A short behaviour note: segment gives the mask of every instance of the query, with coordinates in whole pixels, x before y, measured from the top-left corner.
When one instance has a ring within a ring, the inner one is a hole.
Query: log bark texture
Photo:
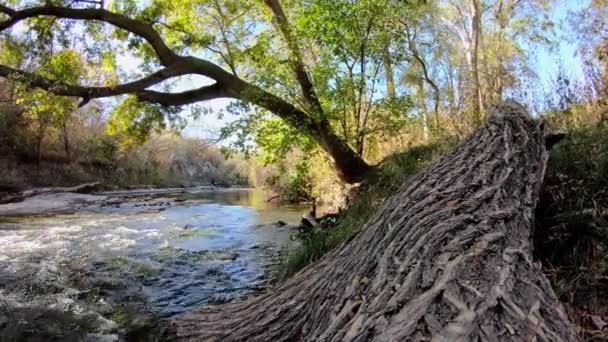
[[[545,125],[529,117],[523,107],[512,101],[495,106],[487,124],[442,158],[405,182],[397,193],[389,198],[358,234],[269,293],[244,302],[202,307],[173,321],[180,341],[516,341],[575,341],[579,338],[545,276],[533,263],[531,237],[535,208],[547,161]]]

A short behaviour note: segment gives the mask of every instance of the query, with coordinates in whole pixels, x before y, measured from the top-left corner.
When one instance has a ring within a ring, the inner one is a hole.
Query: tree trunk
[[[228,90],[226,96],[238,99],[254,104],[270,111],[282,119],[288,124],[310,135],[328,154],[333,164],[340,179],[345,182],[350,184],[362,181],[371,169],[371,168],[364,160],[361,155],[356,152],[342,139],[335,133],[326,118],[314,118],[294,106],[271,93],[265,91],[238,78],[232,78],[230,83],[226,84]]]
[[[69,141],[67,125],[67,119],[65,119],[62,126],[64,150],[67,161],[70,162],[70,154]]]
[[[433,88],[434,104],[434,108],[433,110],[435,118],[435,129],[438,129],[440,125],[439,109],[440,97],[440,90],[436,83],[432,80],[429,73],[429,69],[424,59],[420,54],[416,46],[416,42],[412,36],[413,36],[408,25],[405,25],[405,31],[411,55],[415,58],[420,65],[422,71],[422,75],[426,83]],[[424,111],[428,113],[428,112],[425,107]]]
[[[297,42],[295,37],[292,33],[287,17],[279,1],[280,0],[263,0],[273,13],[273,17],[291,53],[293,58],[292,65],[296,78],[301,88],[303,98],[306,105],[307,109],[317,116],[324,116],[323,110],[310,77],[305,66],[303,54]]]
[[[479,57],[480,43],[482,31],[481,18],[481,10],[479,0],[471,0],[470,6],[471,18],[471,30],[472,50],[470,66],[473,80],[473,115],[474,125],[478,125],[482,119],[483,106],[481,86],[479,73],[480,73]]]
[[[394,101],[396,98],[396,90],[394,78],[394,74],[392,62],[389,49],[390,44],[386,44],[384,48],[383,55],[383,61],[385,74],[387,93],[388,98]]]
[[[426,143],[429,139],[429,117],[427,108],[426,103],[426,95],[424,87],[424,83],[421,77],[418,81],[418,99],[420,103],[421,112],[422,116],[423,132],[423,138]]]
[[[30,87],[38,87],[57,95],[83,98],[78,107],[86,105],[91,99],[130,94],[135,95],[138,100],[168,106],[181,106],[221,98],[234,98],[260,106],[277,115],[294,128],[304,131],[312,137],[329,153],[336,166],[341,179],[349,183],[360,182],[371,168],[352,148],[331,129],[305,64],[305,57],[291,29],[286,15],[282,8],[279,0],[263,0],[271,11],[279,32],[282,35],[291,56],[290,60],[305,103],[302,109],[259,87],[240,79],[236,74],[235,68],[232,74],[213,62],[192,56],[182,56],[168,46],[152,24],[101,8],[75,8],[56,6],[50,4],[19,10],[0,5],[0,12],[11,18],[0,22],[0,33],[23,20],[45,16],[76,20],[95,20],[105,22],[142,38],[149,44],[157,56],[163,68],[137,80],[109,87],[88,87],[68,84],[49,79],[37,74],[0,64],[0,77],[11,78],[18,76]],[[151,90],[152,86],[159,84],[169,79],[188,74],[194,74],[213,79],[215,83],[187,91],[172,93]],[[371,19],[367,31],[371,29]],[[365,66],[366,62],[361,62],[361,67]]]
[[[316,133],[321,146],[328,154],[333,164],[340,179],[345,182],[351,184],[364,180],[371,168],[362,158],[361,154],[357,153],[342,139],[335,134],[327,121],[322,121],[318,126]]]
[[[43,125],[43,121],[39,119],[39,126],[37,134],[36,156],[36,163],[37,167],[40,167],[41,162],[42,158],[42,150],[41,152],[42,147],[42,143],[44,138],[45,130]]]
[[[533,263],[531,237],[535,207],[547,160],[544,125],[530,118],[519,104],[508,102],[499,106],[486,125],[441,159],[406,181],[394,195],[388,199],[360,232],[271,292],[245,302],[203,307],[181,317],[174,322],[179,339],[185,341],[418,341],[424,340],[441,341],[577,341],[578,337],[545,276]]]

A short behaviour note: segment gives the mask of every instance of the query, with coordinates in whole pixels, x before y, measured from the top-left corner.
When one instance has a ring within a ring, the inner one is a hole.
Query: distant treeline
[[[102,109],[102,103],[92,103],[62,116],[41,112],[33,113],[12,98],[12,84],[2,80],[0,87],[0,188],[11,189],[40,186],[61,185],[71,185],[91,181],[100,181],[111,187],[153,186],[232,185],[251,185],[249,161],[236,153],[227,159],[219,147],[201,139],[185,138],[175,131],[167,130],[153,134],[142,144],[125,144],[119,135],[111,135],[106,132],[107,116]]]

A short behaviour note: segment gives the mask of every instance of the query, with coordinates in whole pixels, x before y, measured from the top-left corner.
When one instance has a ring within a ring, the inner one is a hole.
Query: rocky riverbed
[[[91,195],[77,194],[46,194],[28,198],[21,202],[0,205],[0,341],[146,341],[167,339],[167,320],[202,304],[225,302],[244,298],[260,292],[267,286],[267,272],[277,260],[278,253],[289,240],[292,233],[287,227],[277,227],[276,222],[297,223],[304,207],[281,207],[264,202],[259,193],[245,189],[218,190],[199,188],[156,191],[148,190],[100,193]]]

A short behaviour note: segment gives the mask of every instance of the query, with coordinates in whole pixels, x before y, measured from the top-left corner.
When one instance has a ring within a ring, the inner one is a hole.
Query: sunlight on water
[[[138,297],[147,308],[161,317],[170,317],[208,302],[221,302],[245,296],[255,292],[264,282],[264,271],[273,261],[279,248],[289,241],[290,230],[271,225],[279,220],[297,223],[303,208],[280,208],[261,201],[258,193],[246,190],[227,190],[216,192],[192,191],[161,195],[170,202],[178,196],[181,200],[154,212],[137,205],[137,199],[119,207],[93,209],[87,212],[40,217],[4,218],[0,224],[0,298],[22,306],[43,305],[74,312],[102,312],[99,302],[118,304]]]

